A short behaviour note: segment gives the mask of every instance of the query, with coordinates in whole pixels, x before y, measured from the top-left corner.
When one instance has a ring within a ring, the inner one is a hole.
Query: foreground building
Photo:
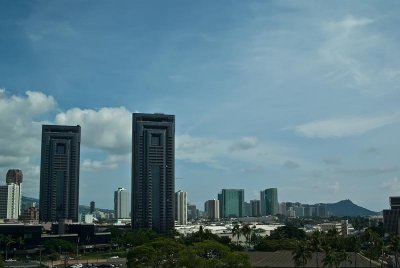
[[[166,233],[174,229],[174,204],[175,182],[175,115],[133,113],[132,129],[132,223],[132,227],[136,229],[145,228],[150,228],[159,233]]]
[[[391,234],[400,235],[399,224],[400,226],[400,196],[395,196],[397,197],[390,197],[390,205],[391,209],[389,209],[383,210],[383,218],[384,228],[386,232]]]
[[[40,212],[39,219],[43,222],[51,222],[63,219],[69,219],[75,222],[78,222],[79,183],[80,157],[81,127],[75,126],[42,125],[42,132],[41,160],[40,179],[40,202],[39,206]]]

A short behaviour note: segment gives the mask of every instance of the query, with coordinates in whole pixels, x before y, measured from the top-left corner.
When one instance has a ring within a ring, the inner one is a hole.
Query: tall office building
[[[20,190],[19,185],[18,185],[14,183],[9,183],[8,185],[0,186],[0,219],[13,219],[17,220],[20,214],[20,207],[21,209],[20,201],[21,199],[19,195],[20,194]]]
[[[118,190],[114,192],[114,208],[115,218],[120,219],[125,219],[130,217],[130,207],[129,192],[124,188],[118,188]]]
[[[242,189],[222,189],[222,191],[221,196],[219,196],[222,200],[222,217],[225,218],[232,218],[243,217],[245,212],[244,199],[244,190]]]
[[[187,214],[188,216],[187,209],[187,192],[179,191],[175,193],[175,221],[176,219],[178,225],[186,225],[187,223]]]
[[[251,211],[250,216],[255,217],[259,217],[261,214],[260,200],[250,200]]]
[[[219,211],[219,200],[215,200],[215,199],[213,200],[209,200],[205,202],[205,217],[206,217],[212,220],[216,220],[220,218]]]
[[[271,215],[275,215],[279,213],[279,209],[278,196],[277,188],[270,188],[260,192],[261,210],[261,215],[264,216]],[[289,207],[285,208],[288,209],[288,208]]]
[[[159,233],[166,233],[174,229],[174,206],[175,172],[175,115],[133,113],[132,136],[132,224],[132,228],[150,228]]]
[[[40,177],[40,201],[39,205],[40,213],[39,217],[40,221],[45,222],[57,221],[64,219],[69,219],[76,222],[78,221],[79,189],[80,153],[81,131],[80,126],[42,125],[42,131],[41,162]]]

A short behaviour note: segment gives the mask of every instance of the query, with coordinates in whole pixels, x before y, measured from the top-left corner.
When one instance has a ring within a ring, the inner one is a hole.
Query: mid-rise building
[[[175,221],[176,219],[178,225],[186,225],[187,223],[187,192],[179,191],[175,193]]]
[[[197,209],[196,205],[188,204],[187,206],[188,220],[194,220],[198,219],[199,215],[198,209]]]
[[[37,207],[32,206],[24,210],[23,215],[23,217],[22,217],[24,221],[38,221],[39,219],[39,211]]]
[[[250,200],[251,211],[250,216],[253,217],[260,217],[261,215],[261,208],[260,204],[261,206],[260,200]]]
[[[260,192],[261,210],[261,215],[264,216],[271,215],[275,215],[279,213],[278,192],[277,188],[270,188],[264,190]],[[288,209],[288,207],[285,208]]]
[[[8,185],[0,186],[0,219],[10,219],[17,220],[20,214],[20,206],[21,208],[20,201],[21,199],[19,195],[20,193],[19,187],[17,184],[13,183],[9,183]]]
[[[114,193],[114,208],[115,218],[120,219],[125,219],[130,217],[130,203],[129,192],[124,188],[118,188]]]
[[[209,200],[205,202],[205,214],[204,216],[211,220],[216,220],[220,219],[219,210],[219,200],[215,200],[215,199],[213,200]]]
[[[13,183],[19,186],[19,198],[18,202],[19,204],[19,208],[18,215],[21,215],[21,208],[22,204],[21,200],[22,196],[22,191],[23,175],[22,170],[18,169],[11,169],[7,171],[6,177],[6,181],[7,185]]]
[[[234,218],[243,217],[245,212],[244,201],[244,190],[242,189],[222,189],[222,192],[220,197],[222,200],[222,217],[225,218]]]
[[[175,115],[133,113],[132,127],[132,221],[132,227],[136,229],[149,228],[159,233],[166,233],[174,229],[174,204],[175,182]]]
[[[39,217],[41,222],[51,222],[65,219],[69,219],[78,223],[79,187],[80,157],[81,127],[79,126],[42,125],[42,132],[41,158],[40,177],[40,200],[39,205],[40,213]]]

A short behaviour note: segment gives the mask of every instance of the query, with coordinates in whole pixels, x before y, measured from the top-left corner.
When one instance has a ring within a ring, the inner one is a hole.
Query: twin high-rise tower
[[[79,177],[81,130],[80,126],[72,126],[42,125],[42,132],[41,162],[40,177],[40,210],[39,219],[43,222],[50,222],[65,219],[70,219],[77,222],[78,218],[79,194]]]
[[[166,233],[174,228],[174,203],[175,181],[175,115],[133,113],[132,130],[132,191],[131,206],[132,228],[148,228],[160,233]],[[80,152],[81,130],[80,126],[42,125],[42,142],[40,180],[40,221],[46,222],[67,219],[78,221],[79,189],[79,174]]]
[[[165,233],[174,228],[174,209],[175,167],[175,115],[133,113],[132,129],[132,213],[132,227],[136,229],[143,228],[149,228],[161,233]]]

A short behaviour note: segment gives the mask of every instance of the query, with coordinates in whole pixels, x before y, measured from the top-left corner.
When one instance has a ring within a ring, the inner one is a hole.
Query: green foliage
[[[44,245],[45,249],[49,251],[56,252],[58,252],[60,249],[61,247],[61,251],[66,252],[73,252],[75,248],[75,245],[72,243],[71,242],[60,239],[53,238],[55,239],[50,239],[45,242]]]
[[[143,246],[138,246],[132,250],[129,251],[127,257],[128,268],[135,267],[151,267],[155,265],[156,261],[156,250],[152,247],[148,245],[141,245]]]
[[[211,267],[250,267],[249,258],[247,254],[232,252],[229,247],[214,240],[206,240],[192,244],[194,245],[186,246],[182,242],[167,238],[160,238],[140,246],[135,247],[128,252],[127,259],[128,267],[182,267],[193,268],[202,267],[206,268]]]
[[[184,244],[189,245],[193,245],[194,243],[201,242],[207,240],[213,240],[226,245],[229,245],[231,241],[229,237],[220,237],[217,235],[212,233],[208,230],[203,230],[202,226],[201,226],[198,232],[196,232],[189,234],[182,238],[181,238]]]
[[[128,230],[123,233],[123,237],[124,241],[125,244],[129,244],[131,246],[135,246],[142,245],[146,243],[150,242],[158,238],[160,236],[152,230],[150,229],[137,229],[139,230],[133,229],[135,230]]]
[[[286,225],[288,226],[283,226],[279,227],[272,232],[270,236],[270,239],[293,239],[302,240],[306,238],[306,235],[304,231],[296,227],[291,225]]]

